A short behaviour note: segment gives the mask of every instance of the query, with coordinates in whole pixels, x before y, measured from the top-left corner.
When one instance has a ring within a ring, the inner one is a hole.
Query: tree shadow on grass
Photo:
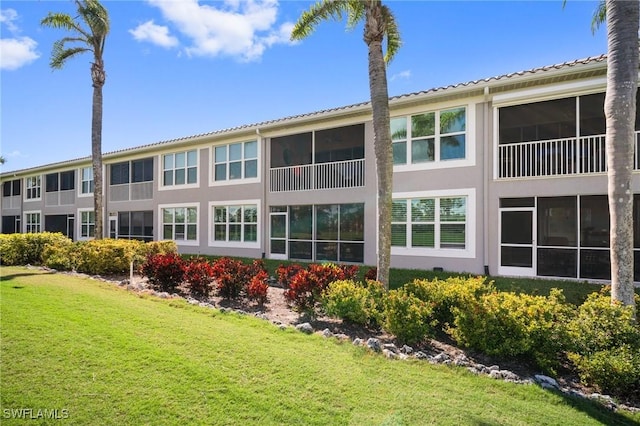
[[[566,404],[584,413],[595,420],[604,424],[611,425],[623,425],[638,426],[638,421],[626,416],[618,411],[615,411],[599,402],[562,393],[557,391],[552,391],[556,394],[562,397]]]
[[[55,272],[47,272],[39,271],[37,272],[24,272],[12,274],[8,274],[6,275],[0,272],[0,283],[2,283],[14,280],[14,279],[22,277],[38,275],[52,274]]]

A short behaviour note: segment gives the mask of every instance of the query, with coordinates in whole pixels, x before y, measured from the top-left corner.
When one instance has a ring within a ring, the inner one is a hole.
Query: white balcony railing
[[[605,173],[607,169],[605,141],[605,135],[597,135],[578,138],[570,138],[498,145],[498,178],[502,179],[509,178],[518,178],[601,173]],[[636,132],[636,138],[634,154],[634,169],[639,171],[640,167],[638,159],[639,146],[640,140],[639,136],[640,132]]]
[[[270,171],[270,192],[298,191],[326,189],[351,188],[364,186],[364,159],[346,161],[272,168]]]

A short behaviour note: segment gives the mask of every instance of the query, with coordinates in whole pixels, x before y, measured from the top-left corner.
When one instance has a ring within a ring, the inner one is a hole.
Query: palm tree
[[[638,87],[639,50],[638,29],[640,25],[640,2],[607,0],[605,5],[606,13],[608,47],[607,66],[607,85],[604,108],[606,121],[606,146],[608,173],[608,191],[610,215],[612,298],[635,308],[634,291],[633,216],[633,194],[631,188],[635,139],[636,98]]]
[[[368,61],[369,81],[374,133],[374,147],[376,160],[377,178],[378,235],[377,248],[377,279],[388,288],[391,251],[391,222],[393,165],[386,69],[386,65],[398,51],[401,41],[396,21],[390,9],[379,0],[322,0],[311,6],[309,10],[303,13],[294,27],[291,38],[299,41],[311,34],[320,22],[331,19],[340,21],[345,15],[347,19],[347,28],[351,29],[364,20],[364,40],[368,48]],[[386,52],[383,56],[382,45],[386,37]]]
[[[5,160],[4,156],[1,156],[0,154],[0,165],[4,164],[6,160]]]
[[[93,61],[91,65],[91,74],[93,90],[91,144],[94,185],[95,238],[100,239],[103,235],[103,190],[102,167],[102,129],[103,99],[102,90],[106,78],[103,57],[105,43],[110,27],[109,18],[106,8],[97,0],[75,0],[78,16],[74,18],[67,14],[50,12],[41,22],[42,26],[67,30],[71,35],[58,40],[53,44],[50,65],[53,69],[61,69],[67,60],[85,52],[93,52]]]

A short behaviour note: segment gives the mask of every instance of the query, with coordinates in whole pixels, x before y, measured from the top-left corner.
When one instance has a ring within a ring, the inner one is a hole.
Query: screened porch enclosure
[[[348,126],[280,137],[271,139],[270,182],[269,188],[271,192],[331,189],[360,187],[364,186],[364,124]]]
[[[604,92],[587,95],[498,108],[498,117],[497,178],[501,179],[607,173],[605,138],[606,126],[604,113]],[[634,170],[640,170],[640,160],[638,156],[640,140],[640,109],[636,113],[636,134],[634,150]]]

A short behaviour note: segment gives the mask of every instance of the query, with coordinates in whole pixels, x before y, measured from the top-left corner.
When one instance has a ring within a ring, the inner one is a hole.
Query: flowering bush
[[[267,299],[268,288],[267,279],[269,278],[268,273],[264,270],[260,270],[257,274],[253,276],[248,284],[246,291],[247,296],[250,300],[255,301],[262,305],[262,304],[266,303]]]
[[[202,258],[193,258],[185,266],[184,280],[192,295],[196,297],[207,297],[212,289],[213,273],[213,268],[210,262]]]
[[[185,263],[183,259],[175,253],[148,255],[146,260],[142,267],[142,273],[147,276],[150,283],[154,289],[162,291],[171,292],[183,281],[185,272]]]

